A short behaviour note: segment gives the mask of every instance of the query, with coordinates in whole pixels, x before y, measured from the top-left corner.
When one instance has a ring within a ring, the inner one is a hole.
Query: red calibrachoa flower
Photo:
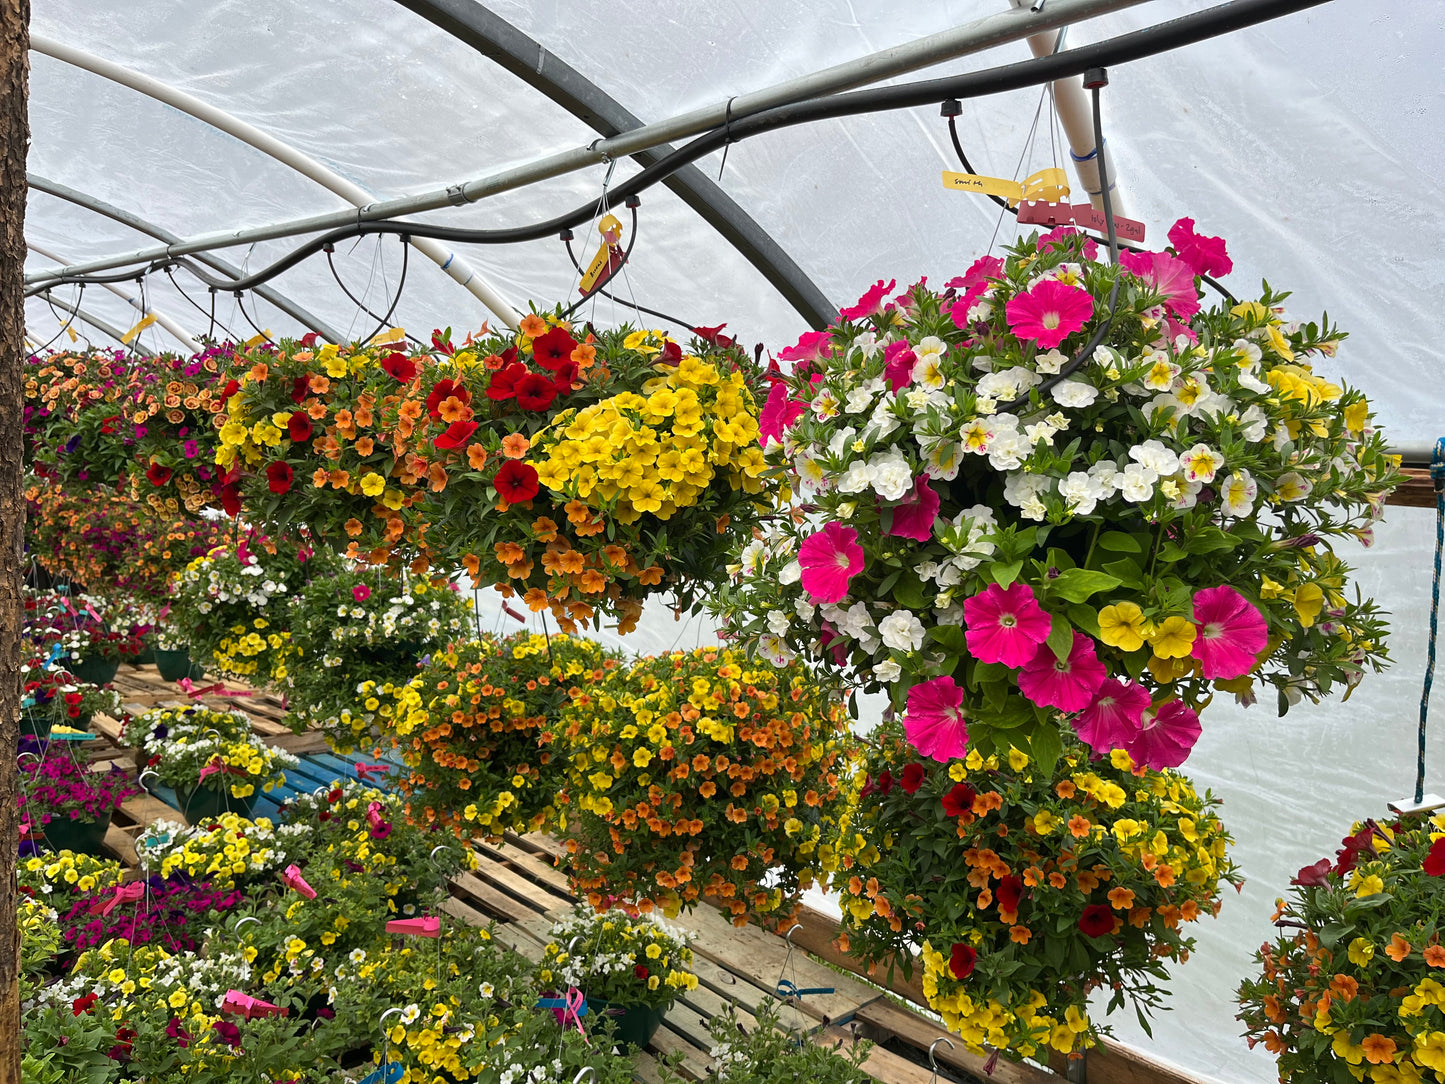
[[[532,500],[537,495],[540,489],[537,471],[531,466],[519,460],[506,460],[498,470],[493,482],[499,496],[510,505]]]
[[[576,340],[562,328],[555,327],[533,341],[533,360],[540,366],[555,371],[571,360],[571,355],[578,345]]]
[[[977,958],[977,951],[972,946],[961,943],[954,943],[951,948],[949,967],[954,977],[960,981],[967,979],[975,969]]]
[[[310,418],[304,411],[295,411],[290,417],[287,424],[287,431],[289,439],[294,443],[301,443],[311,439],[313,428]]]
[[[274,461],[266,466],[266,471],[270,492],[277,494],[285,494],[290,490],[293,480],[293,471],[289,464],[282,461]]]
[[[454,397],[464,404],[470,404],[472,398],[471,394],[464,385],[457,381],[448,378],[438,381],[426,399],[426,408],[430,417],[434,420],[439,420],[441,416],[440,406],[446,399]]]
[[[515,386],[516,401],[522,409],[530,411],[545,411],[557,396],[557,389],[553,383],[543,376],[529,373],[518,380]]]
[[[1105,904],[1093,904],[1085,907],[1078,922],[1078,928],[1086,935],[1092,937],[1100,937],[1110,933],[1114,930],[1115,916],[1112,907]]]
[[[501,402],[514,397],[517,391],[517,384],[528,375],[525,365],[513,361],[494,373],[487,387],[487,394],[490,399]]]
[[[164,486],[171,478],[173,473],[171,469],[160,464],[153,462],[146,471],[146,479],[154,486]]]
[[[410,383],[415,377],[417,373],[417,367],[414,361],[405,354],[398,352],[393,352],[381,361],[380,367],[386,372],[403,384]]]
[[[451,450],[465,445],[478,428],[478,423],[474,421],[457,421],[450,424],[446,430],[433,441],[434,446],[439,450]]]

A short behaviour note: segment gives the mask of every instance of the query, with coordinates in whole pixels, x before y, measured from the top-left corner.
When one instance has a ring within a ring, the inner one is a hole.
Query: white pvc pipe
[[[525,164],[445,188],[373,204],[355,213],[314,215],[251,228],[219,231],[77,264],[26,273],[26,283],[48,281],[62,276],[81,275],[174,256],[334,229],[363,220],[392,219],[479,200],[592,166],[605,158],[623,158],[723,124],[730,111],[728,101],[549,155]],[[736,113],[799,101],[868,84],[1027,37],[1033,31],[1050,29],[1138,4],[1145,0],[1052,0],[1039,12],[1009,10],[732,99],[731,107]]]
[[[1082,76],[1053,81],[1052,88],[1054,106],[1070,148],[1070,153],[1079,182],[1095,208],[1102,211],[1103,204],[1094,134],[1091,101],[1082,84]],[[1054,52],[1058,36],[1063,33],[1063,29],[1029,36],[1027,40],[1034,57],[1046,56]],[[1107,163],[1111,187],[1112,211],[1117,215],[1125,215],[1123,196],[1118,186],[1115,162],[1110,156]],[[1010,0],[1012,7],[1018,9],[1030,4],[1032,0]]]
[[[103,283],[105,288],[125,301],[140,312],[142,316],[155,315],[155,322],[186,347],[190,353],[198,353],[202,351],[203,345],[174,320],[168,316],[158,311],[153,306],[147,307],[139,298],[129,294],[117,284]],[[48,259],[63,261],[63,258],[37,244],[27,241],[27,248]]]
[[[368,207],[377,201],[373,195],[305,153],[258,128],[175,87],[82,50],[34,32],[30,39],[33,50],[130,88],[180,110],[244,142],[312,180],[357,207]],[[522,318],[464,259],[434,239],[412,238],[410,243],[477,298],[500,319],[515,329]]]

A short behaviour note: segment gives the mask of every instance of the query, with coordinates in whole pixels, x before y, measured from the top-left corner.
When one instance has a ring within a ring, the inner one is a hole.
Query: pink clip
[[[221,774],[224,770],[218,758],[214,758],[200,770],[198,777],[198,782],[206,779],[210,776],[216,774]]]
[[[110,898],[92,903],[88,909],[89,914],[107,917],[123,902],[137,901],[143,898],[145,890],[145,882],[133,882],[126,885],[119,885],[114,887]]]
[[[390,933],[435,938],[440,937],[440,920],[438,916],[426,916],[417,918],[392,920],[387,922],[385,932]]]
[[[277,1016],[288,1016],[288,1009],[243,993],[234,989],[228,991],[224,997],[221,1007],[221,1012],[242,1016],[247,1020]]]
[[[579,1034],[584,1037],[584,1041],[590,1046],[590,1042],[586,1038],[586,1034],[582,1024],[580,1014],[586,1003],[584,993],[575,987],[569,987],[566,997],[566,1008],[559,1014],[559,1022],[565,1029],[569,1015]]]
[[[526,623],[526,616],[511,607],[507,603],[503,603],[501,607],[506,614],[520,623]]]
[[[356,763],[354,767],[357,777],[364,782],[370,782],[372,774],[384,776],[389,772],[389,767],[385,765],[371,765],[360,763]]]
[[[1053,226],[1074,222],[1073,208],[1066,204],[1057,204],[1044,201],[1022,200],[1018,206],[1018,221],[1022,224],[1035,224]]]
[[[315,899],[317,895],[316,891],[307,883],[298,867],[293,864],[286,867],[282,875],[282,880],[285,885],[308,899]]]

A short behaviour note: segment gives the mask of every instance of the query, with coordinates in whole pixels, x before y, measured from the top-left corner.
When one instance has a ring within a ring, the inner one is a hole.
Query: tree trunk
[[[0,1084],[21,1084],[21,1041],[19,994],[19,934],[17,914],[18,801],[16,751],[19,736],[24,518],[22,369],[25,362],[23,276],[25,257],[24,218],[27,191],[25,173],[29,134],[27,104],[30,0],[0,0],[0,393]]]

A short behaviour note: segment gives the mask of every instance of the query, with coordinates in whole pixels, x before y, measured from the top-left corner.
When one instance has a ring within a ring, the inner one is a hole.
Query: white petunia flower
[[[878,625],[878,630],[884,644],[891,649],[903,651],[917,651],[922,647],[925,631],[924,626],[911,611],[901,610],[886,616]]]

